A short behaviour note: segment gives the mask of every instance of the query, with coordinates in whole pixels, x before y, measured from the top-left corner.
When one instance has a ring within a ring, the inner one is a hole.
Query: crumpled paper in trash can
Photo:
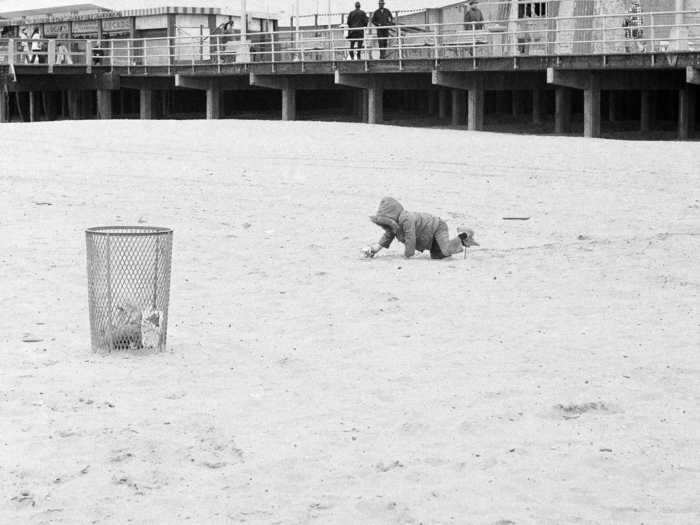
[[[116,349],[120,349],[141,348],[141,326],[142,316],[141,311],[137,306],[132,303],[125,303],[122,305],[118,306],[114,316],[112,334],[112,346]]]
[[[141,341],[144,348],[155,348],[159,346],[161,338],[163,315],[162,311],[151,308],[143,310],[140,322]]]

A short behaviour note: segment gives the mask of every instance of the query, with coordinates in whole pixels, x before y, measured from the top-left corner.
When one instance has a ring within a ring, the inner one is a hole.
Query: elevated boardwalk
[[[67,92],[69,104],[81,92],[95,92],[98,118],[112,118],[112,93],[124,89],[138,90],[140,118],[153,118],[153,93],[195,89],[206,94],[206,118],[221,118],[224,91],[278,90],[281,98],[282,120],[296,119],[296,95],[298,91],[352,91],[354,113],[368,123],[382,123],[385,91],[423,91],[434,97],[440,116],[450,113],[453,125],[466,124],[469,130],[483,130],[486,92],[529,93],[533,123],[542,122],[545,96],[553,96],[555,132],[564,134],[570,130],[572,93],[583,92],[584,136],[600,137],[602,92],[609,92],[610,107],[615,92],[640,92],[640,130],[648,130],[653,123],[654,93],[677,91],[678,137],[684,139],[692,136],[697,123],[697,86],[700,82],[700,46],[686,36],[699,22],[685,23],[682,28],[656,25],[646,28],[650,37],[641,41],[619,33],[619,15],[571,17],[577,28],[583,19],[592,28],[565,47],[561,42],[567,20],[555,19],[554,29],[536,29],[537,41],[521,29],[490,31],[452,30],[443,23],[393,27],[385,51],[377,48],[381,38],[368,29],[362,59],[350,60],[342,29],[284,32],[270,32],[253,42],[243,37],[233,42],[215,38],[173,39],[149,46],[148,39],[126,39],[108,42],[69,42],[46,39],[38,57],[27,57],[27,42],[17,38],[0,41],[0,122],[10,119],[10,96],[29,92],[28,120],[37,120],[39,101],[48,92]],[[657,19],[682,16],[687,20],[697,20],[697,12],[657,12]],[[71,111],[71,116],[80,117],[80,110]],[[575,49],[584,49],[589,52],[574,54]],[[617,28],[609,29],[612,17]],[[682,35],[668,41],[670,34]]]

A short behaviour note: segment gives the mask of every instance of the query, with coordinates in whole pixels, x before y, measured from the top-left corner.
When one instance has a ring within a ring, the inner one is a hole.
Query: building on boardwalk
[[[551,0],[534,2],[521,0],[482,0],[477,4],[487,22],[484,29],[477,37],[479,41],[500,47],[503,54],[532,54],[567,53],[586,54],[594,52],[616,53],[625,51],[625,19],[632,6],[632,0]],[[667,49],[692,51],[700,46],[700,0],[641,0],[640,4],[644,25],[648,27],[647,35],[648,39]],[[406,26],[426,24],[437,24],[440,31],[448,33],[462,31],[466,2],[458,2],[441,7],[410,12],[398,16],[399,23]],[[519,31],[520,36],[513,40],[506,40],[503,35]]]
[[[170,58],[169,48],[175,50],[174,60],[209,60],[213,51],[225,53],[231,46],[227,44],[240,38],[242,31],[242,17],[239,12],[225,13],[219,8],[179,7],[166,7],[113,11],[94,4],[77,4],[52,8],[0,13],[0,31],[3,38],[21,38],[38,29],[40,38],[71,40],[70,56],[73,63],[80,63],[85,46],[84,41],[93,41],[106,62],[112,64],[110,57],[115,57],[113,65],[142,64],[147,60],[148,65],[155,66],[167,64]],[[273,31],[277,28],[277,18],[268,14],[248,12],[245,34],[252,46],[262,39],[259,35]],[[129,46],[123,41],[130,39],[144,39],[142,46]],[[135,52],[128,55],[119,51],[129,47]],[[231,49],[230,56],[236,55]]]

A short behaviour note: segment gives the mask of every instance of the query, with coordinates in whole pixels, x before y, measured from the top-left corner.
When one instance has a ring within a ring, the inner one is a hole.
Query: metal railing
[[[691,51],[700,51],[700,10],[645,12],[635,26],[624,25],[630,13],[561,17],[543,17],[520,19],[505,22],[484,20],[482,29],[473,29],[463,22],[457,23],[396,25],[388,27],[352,28],[362,33],[360,52],[353,55],[363,61],[403,61],[422,59],[517,57],[527,55],[591,55],[657,53]],[[251,33],[243,40],[239,34],[184,36],[149,38],[94,40],[64,39],[0,39],[0,64],[48,65],[50,71],[66,66],[141,67],[159,67],[176,68],[202,65],[215,66],[220,69],[228,64],[310,62],[337,62],[351,59],[350,44],[345,27],[298,29]]]

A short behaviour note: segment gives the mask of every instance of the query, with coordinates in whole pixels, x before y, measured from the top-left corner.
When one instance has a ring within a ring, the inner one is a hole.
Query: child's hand
[[[373,245],[365,247],[362,251],[365,257],[370,258],[374,257],[382,248],[382,247],[377,244],[373,244]]]

